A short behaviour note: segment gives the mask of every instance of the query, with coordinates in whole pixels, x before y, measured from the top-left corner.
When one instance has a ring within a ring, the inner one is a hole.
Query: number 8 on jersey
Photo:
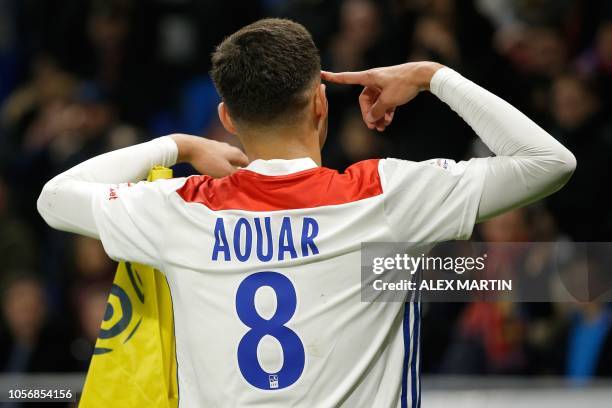
[[[257,388],[264,390],[278,390],[288,387],[293,384],[300,378],[305,366],[305,353],[303,344],[299,336],[292,330],[284,325],[294,316],[297,305],[297,296],[294,286],[287,277],[277,272],[267,271],[251,274],[240,283],[236,295],[236,310],[239,318],[249,329],[239,342],[237,354],[238,365],[242,375],[247,382]],[[280,343],[283,354],[283,365],[277,373],[268,373],[262,368],[257,356],[258,345],[265,335],[273,337]],[[257,290],[265,286],[271,287],[277,298],[277,307],[275,313],[269,320],[262,317],[257,311],[255,305],[255,297]]]

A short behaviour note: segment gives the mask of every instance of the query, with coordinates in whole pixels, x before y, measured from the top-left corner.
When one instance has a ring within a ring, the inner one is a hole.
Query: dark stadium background
[[[37,195],[47,179],[94,155],[170,133],[189,133],[237,143],[221,127],[216,117],[217,95],[208,75],[211,52],[219,41],[240,27],[264,16],[284,16],[303,23],[312,33],[321,51],[324,70],[343,71],[429,59],[446,64],[509,101],[535,120],[577,155],[578,169],[566,187],[543,202],[502,216],[478,226],[473,239],[485,241],[609,241],[612,231],[609,190],[612,173],[612,7],[611,1],[543,0],[378,0],[264,0],[254,1],[170,0],[0,0],[0,274],[1,288],[0,341],[0,372],[86,372],[116,265],[106,257],[99,242],[54,231],[44,225],[35,208]],[[558,377],[580,386],[612,374],[612,310],[605,304],[466,304],[439,304],[424,305],[422,371],[429,376],[469,375],[479,378],[493,374],[523,378]],[[323,164],[338,169],[365,158],[390,156],[413,160],[443,157],[457,159],[489,154],[455,113],[426,93],[398,111],[394,124],[382,134],[370,131],[362,123],[357,104],[358,88],[329,86],[330,128]],[[575,372],[570,363],[586,347],[597,347],[595,368],[586,373]],[[595,326],[604,340],[594,346],[578,334]],[[177,174],[190,173],[183,166]]]

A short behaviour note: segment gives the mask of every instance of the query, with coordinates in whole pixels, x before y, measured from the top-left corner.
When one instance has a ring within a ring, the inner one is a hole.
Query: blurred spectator
[[[526,72],[551,78],[563,71],[566,65],[567,59],[567,49],[563,38],[560,33],[556,29],[549,27],[534,27],[525,31],[525,53],[521,68]]]
[[[551,278],[556,275],[560,263],[553,245],[508,245],[498,246],[494,243],[512,243],[562,240],[550,216],[542,206],[537,206],[512,211],[487,221],[479,226],[480,237],[489,244],[486,249],[488,257],[483,277],[489,279],[511,279],[513,283],[513,300],[504,302],[476,302],[467,304],[458,319],[454,337],[440,368],[444,374],[549,374],[555,372],[541,356],[547,354],[546,350],[554,339],[557,328],[555,311],[546,303],[519,303],[518,299],[552,299]]]
[[[75,277],[79,285],[96,285],[103,284],[109,291],[116,267],[116,263],[110,260],[104,251],[101,242],[95,239],[83,236],[75,236],[73,241],[74,243],[74,267]]]
[[[339,124],[338,139],[335,143],[331,143],[327,150],[334,158],[334,162],[330,164],[339,168],[346,168],[352,163],[374,157],[382,157],[386,152],[387,140],[375,132],[367,128],[364,124],[359,109],[346,112]],[[330,165],[328,160],[325,165]]]
[[[103,93],[94,83],[84,82],[79,86],[71,99],[49,106],[27,129],[23,147],[24,151],[39,152],[46,152],[54,170],[62,169],[82,161],[94,152],[103,151],[124,147],[138,142],[140,138],[138,131],[118,121],[115,110]]]
[[[485,302],[473,302],[466,305],[458,319],[454,338],[442,363],[441,372],[448,374],[516,374],[525,372],[527,364],[524,343],[526,325],[518,303],[508,302],[489,303]],[[482,224],[480,228],[484,242],[517,242],[528,241],[529,235],[525,209],[518,209],[494,218]],[[516,252],[514,248],[492,246],[485,251],[489,256],[483,276],[488,279],[505,279],[512,278],[522,257],[523,252]],[[493,259],[497,263],[490,263]]]
[[[129,13],[131,2],[127,1],[107,1],[95,1],[87,23],[87,34],[95,54],[95,67],[94,77],[101,88],[111,92],[117,87],[124,61],[125,48],[129,27]]]
[[[608,75],[612,74],[612,21],[606,20],[599,25],[596,36],[594,46],[586,50],[580,57],[577,62],[580,71],[586,74],[601,74]]]
[[[370,0],[345,0],[342,5],[340,11],[340,25],[338,33],[331,39],[328,61],[329,69],[336,71],[352,71],[365,69],[368,65],[366,58],[368,52],[372,51],[378,40],[381,33],[381,14],[377,4]]]
[[[445,24],[439,19],[432,16],[424,16],[417,21],[414,36],[414,41],[415,49],[409,60],[419,61],[417,60],[430,60],[434,59],[448,65],[458,67],[461,62],[461,55],[457,39]]]
[[[612,337],[609,332],[612,327],[612,314],[606,305],[594,303],[582,305],[572,320],[568,335],[567,353],[565,374],[579,385],[596,376],[612,376]]]
[[[581,54],[576,63],[576,69],[584,75],[591,76],[599,82],[600,94],[604,107],[608,112],[612,107],[612,20],[605,20],[598,26],[594,44]]]
[[[64,324],[66,320],[60,319],[52,319],[49,313],[42,283],[36,276],[20,271],[16,271],[13,278],[4,284],[2,295],[2,306],[3,320],[7,323],[0,336],[0,369],[4,372],[51,372],[70,371],[74,369],[74,365],[69,355],[67,348],[69,338]]]
[[[563,315],[564,319],[560,319],[554,336],[545,349],[540,350],[541,361],[549,366],[549,374],[565,375],[573,385],[580,386],[585,385],[596,377],[612,377],[612,312],[609,304],[593,303],[564,304]]]
[[[607,188],[605,183],[596,182],[599,177],[612,174],[612,127],[608,120],[607,114],[602,111],[602,107],[594,84],[588,79],[572,72],[558,77],[553,84],[551,106],[553,121],[551,133],[572,151],[580,164],[569,183],[558,193],[549,198],[550,207],[562,230],[578,241],[608,241],[612,230],[612,216],[605,201],[600,198],[607,196]]]
[[[20,150],[24,142],[26,130],[41,113],[46,111],[51,115],[66,101],[73,95],[77,83],[74,77],[59,68],[53,60],[41,54],[32,64],[32,77],[29,82],[14,91],[7,100],[1,111],[1,123],[4,130],[5,148],[0,155],[0,159],[7,161],[10,157],[10,152]]]
[[[0,271],[4,271],[18,269],[31,269],[38,266],[36,250],[36,244],[28,227],[11,212],[10,191],[3,177],[3,175],[0,171]]]

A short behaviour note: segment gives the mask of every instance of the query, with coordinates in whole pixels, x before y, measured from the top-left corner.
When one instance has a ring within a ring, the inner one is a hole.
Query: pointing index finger
[[[370,77],[369,79],[368,71],[348,72],[335,73],[327,71],[321,71],[321,76],[324,80],[335,83],[340,84],[357,84],[367,86],[371,84]]]

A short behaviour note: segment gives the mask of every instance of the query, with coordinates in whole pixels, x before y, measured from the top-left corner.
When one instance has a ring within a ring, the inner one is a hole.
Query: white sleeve
[[[396,159],[387,159],[379,161],[379,170],[383,187],[385,215],[390,229],[392,230],[397,241],[429,243],[441,242],[458,239],[468,239],[471,235],[475,222],[482,193],[487,159],[475,159],[457,163],[448,159],[437,159],[424,162],[414,162]]]
[[[80,164],[55,177],[44,186],[37,203],[38,211],[46,222],[53,228],[101,239],[107,250],[111,247],[129,246],[128,240],[137,241],[142,233],[138,228],[140,222],[136,219],[128,223],[127,218],[136,217],[139,210],[135,208],[133,201],[138,197],[144,197],[152,202],[160,203],[164,200],[163,189],[156,183],[138,183],[135,187],[127,188],[128,184],[123,184],[144,179],[153,165],[171,166],[176,163],[178,149],[175,142],[169,137],[162,137],[152,141],[101,155]],[[122,253],[118,250],[109,251],[109,255],[116,259],[127,259],[127,256],[135,255],[134,261],[142,262],[144,258],[152,256],[151,248],[142,248],[138,254],[134,251]],[[114,244],[104,237],[114,235],[106,231],[110,228],[107,224],[112,225],[117,230]],[[123,235],[119,236],[121,230]]]
[[[185,178],[158,180],[154,182],[125,183],[117,185],[111,185],[107,191],[99,191],[92,199],[92,213],[99,237],[108,255],[118,261],[131,261],[145,264],[161,268],[167,228],[167,215],[171,207],[169,200],[170,195],[184,184]]]
[[[430,86],[431,92],[448,105],[463,118],[496,156],[486,160],[484,185],[478,211],[478,222],[512,209],[523,206],[551,194],[559,189],[569,180],[576,166],[576,160],[572,153],[539,126],[507,102],[468,80],[449,68],[442,68],[434,74]]]

